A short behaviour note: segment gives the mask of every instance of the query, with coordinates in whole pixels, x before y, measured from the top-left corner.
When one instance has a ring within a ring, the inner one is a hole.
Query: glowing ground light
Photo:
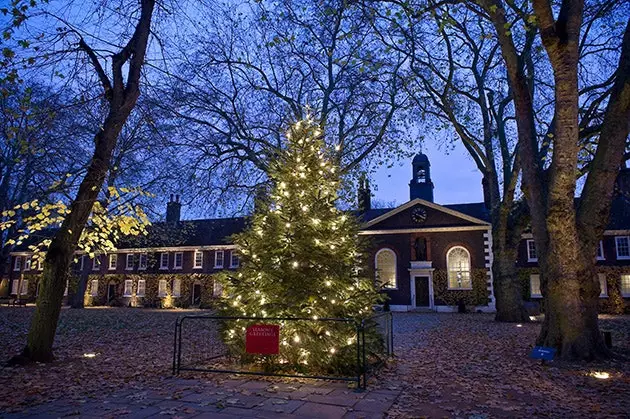
[[[521,324],[517,324],[516,327],[520,327],[519,328],[524,326]]]
[[[88,358],[92,358],[96,357],[96,353],[85,353],[84,352],[83,357]]]
[[[536,316],[529,316],[529,320],[531,321],[535,321],[537,320]]]
[[[606,372],[591,372],[590,375],[595,378],[600,379],[606,379],[610,378],[610,374]]]

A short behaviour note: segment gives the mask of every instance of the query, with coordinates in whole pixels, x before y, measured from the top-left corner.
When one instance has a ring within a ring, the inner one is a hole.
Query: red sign
[[[246,352],[252,354],[279,354],[279,331],[280,329],[278,325],[272,325],[258,324],[249,326],[246,331]]]

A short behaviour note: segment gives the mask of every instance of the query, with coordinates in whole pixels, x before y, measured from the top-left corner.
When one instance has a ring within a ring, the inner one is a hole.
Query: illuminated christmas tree
[[[237,273],[224,273],[221,279],[225,286],[220,312],[225,315],[261,317],[350,318],[360,321],[372,315],[372,308],[380,299],[372,278],[366,277],[358,237],[358,223],[352,215],[337,208],[338,192],[341,185],[339,168],[325,146],[319,127],[307,118],[294,124],[287,134],[287,147],[270,166],[268,173],[272,186],[267,199],[258,204],[249,229],[234,238],[241,252],[241,267]],[[280,354],[263,358],[266,365],[275,369],[335,372],[356,368],[356,328],[354,324],[337,322],[307,321],[295,322],[274,322],[280,325]],[[247,358],[243,345],[246,326],[256,322],[241,320],[228,324],[223,333],[224,340],[233,353]]]

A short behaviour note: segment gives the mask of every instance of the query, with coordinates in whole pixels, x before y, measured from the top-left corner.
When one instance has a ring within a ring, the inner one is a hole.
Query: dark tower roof
[[[414,157],[412,164],[427,163],[430,165],[429,159],[428,156],[421,152]]]

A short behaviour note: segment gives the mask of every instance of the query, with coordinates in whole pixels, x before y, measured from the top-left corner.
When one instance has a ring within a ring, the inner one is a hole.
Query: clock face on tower
[[[421,207],[417,207],[412,211],[411,215],[412,221],[415,223],[420,224],[425,222],[427,217],[427,214],[425,209]]]

